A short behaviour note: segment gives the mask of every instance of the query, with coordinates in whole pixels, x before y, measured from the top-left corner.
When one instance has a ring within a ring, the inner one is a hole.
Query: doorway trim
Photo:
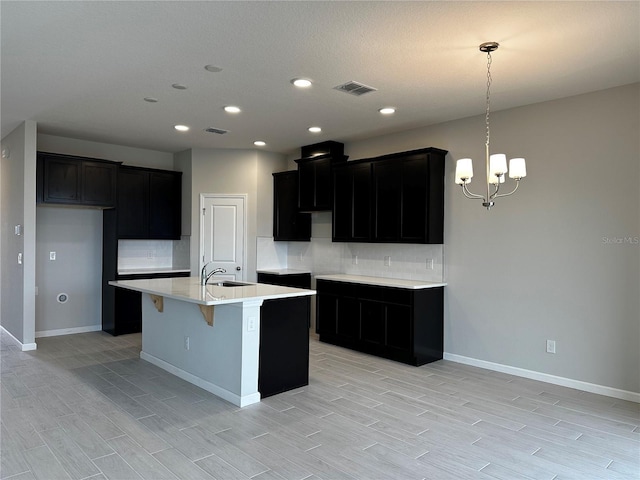
[[[198,274],[203,265],[204,243],[204,230],[203,213],[207,199],[223,198],[238,199],[242,200],[243,206],[243,216],[242,220],[243,224],[243,233],[242,240],[243,244],[242,267],[242,278],[246,276],[247,260],[247,212],[248,194],[225,194],[201,193],[199,197],[199,208],[198,212],[200,237],[198,256],[198,268],[196,273]]]

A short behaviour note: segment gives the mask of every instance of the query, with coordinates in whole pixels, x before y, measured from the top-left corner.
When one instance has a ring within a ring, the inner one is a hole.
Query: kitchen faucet
[[[207,274],[206,269],[209,264],[214,262],[209,262],[203,266],[201,272],[200,282],[202,286],[206,286],[209,280],[214,274],[219,273],[226,273],[226,270],[223,268],[216,268]]]

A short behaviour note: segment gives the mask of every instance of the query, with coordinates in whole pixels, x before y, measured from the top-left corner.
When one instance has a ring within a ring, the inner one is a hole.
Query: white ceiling
[[[267,141],[266,151],[289,153],[304,145],[330,139],[346,142],[429,125],[485,112],[486,56],[477,49],[485,41],[498,41],[501,46],[493,55],[492,110],[499,110],[640,81],[640,1],[550,2],[365,1],[249,2],[88,1],[56,2],[5,1],[0,2],[1,28],[1,112],[2,138],[26,119],[35,120],[41,133],[171,152],[192,148],[253,148],[254,139]],[[334,90],[334,86],[352,80],[376,87],[378,91],[357,97]],[[302,92],[289,83],[293,77],[308,77],[315,83]],[[384,118],[376,110],[389,105],[397,107],[397,114]],[[227,115],[221,108],[230,104],[241,106],[242,114]],[[230,130],[225,136],[203,132],[208,126]],[[322,134],[311,134],[305,129],[313,124],[323,127]],[[190,125],[189,133],[177,133],[174,124]],[[203,68],[210,63],[224,69],[213,74]],[[189,86],[185,91],[172,88],[174,82]],[[144,102],[143,97],[157,97],[159,103]]]

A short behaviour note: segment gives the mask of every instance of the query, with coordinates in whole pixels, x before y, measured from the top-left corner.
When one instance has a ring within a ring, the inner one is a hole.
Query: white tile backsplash
[[[398,278],[439,282],[444,281],[444,245],[341,243],[333,243],[330,238],[312,238],[310,242],[274,242],[272,237],[258,237],[257,269],[282,269],[287,268],[311,271],[315,274],[323,274],[340,273],[388,278]],[[427,269],[427,259],[433,259],[433,269]],[[390,257],[390,266],[384,266],[384,256]],[[353,263],[353,256],[357,256],[357,264]]]
[[[173,268],[173,241],[169,240],[118,240],[118,270],[145,268]]]

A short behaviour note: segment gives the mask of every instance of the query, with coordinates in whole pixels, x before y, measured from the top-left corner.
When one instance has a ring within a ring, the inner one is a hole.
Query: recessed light
[[[207,65],[203,68],[208,71],[210,72],[217,73],[223,70],[221,69],[223,68],[213,65]]]
[[[189,130],[189,127],[185,125],[176,125],[174,126],[175,130],[182,132],[185,132]]]
[[[393,107],[383,107],[378,110],[380,114],[387,115],[394,114],[396,111],[397,110]]]
[[[241,109],[239,107],[230,105],[229,106],[225,106],[224,109],[227,113],[237,113],[241,112]]]
[[[301,78],[295,78],[291,80],[291,83],[295,86],[301,88],[306,88],[311,87],[312,83],[309,79]]]
[[[175,89],[182,90],[186,90],[187,88],[187,86],[182,84],[176,83],[175,83],[171,86]]]
[[[252,143],[256,146],[265,146],[266,144],[266,142],[259,140],[255,141]]]
[[[144,101],[151,103],[157,103],[158,101],[158,99],[154,97],[146,97],[145,96]]]
[[[308,131],[314,133],[318,133],[322,131],[321,127],[315,126],[313,126],[308,128]]]

